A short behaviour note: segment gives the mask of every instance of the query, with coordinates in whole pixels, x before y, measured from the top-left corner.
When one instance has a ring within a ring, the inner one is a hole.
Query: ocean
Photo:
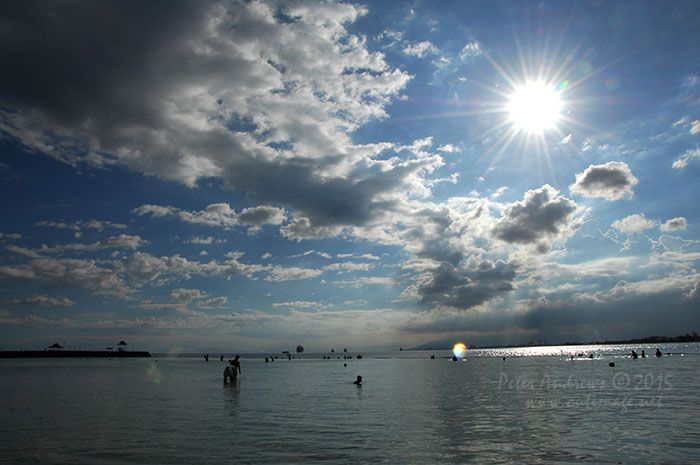
[[[213,353],[208,363],[201,356],[156,355],[149,359],[0,359],[0,464],[294,464],[298,463],[479,464],[511,463],[674,464],[697,463],[700,456],[700,344],[659,344],[664,357],[654,357],[655,346],[575,346],[470,350],[463,361],[452,361],[450,351],[410,351],[364,354],[359,360],[356,353],[304,354],[288,361],[285,355],[268,364],[263,359],[270,354],[241,355],[242,374],[234,384],[223,382],[224,363]],[[628,356],[633,349],[648,356],[634,360]],[[352,384],[358,374],[364,378],[361,387]]]

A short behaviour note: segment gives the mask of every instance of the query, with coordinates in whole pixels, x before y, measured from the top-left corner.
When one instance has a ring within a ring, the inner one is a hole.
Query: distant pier
[[[100,351],[78,350],[46,350],[8,351],[0,350],[0,358],[135,358],[146,358],[151,357],[150,352],[144,351]]]

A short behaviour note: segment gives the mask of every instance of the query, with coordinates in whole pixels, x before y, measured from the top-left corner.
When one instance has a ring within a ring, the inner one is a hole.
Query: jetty
[[[117,358],[152,357],[149,351],[110,351],[104,350],[100,351],[84,350],[34,350],[10,351],[0,350],[0,358],[95,358],[99,357],[106,358]]]

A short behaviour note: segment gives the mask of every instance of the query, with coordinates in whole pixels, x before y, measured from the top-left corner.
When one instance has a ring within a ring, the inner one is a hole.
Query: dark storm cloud
[[[17,108],[37,110],[64,124],[82,124],[89,121],[106,125],[114,118],[148,126],[159,125],[158,100],[172,86],[173,78],[159,70],[159,64],[172,60],[191,32],[203,20],[204,2],[182,1],[88,1],[4,1],[0,14],[3,26],[0,30],[0,59],[8,72],[0,73],[0,97],[4,104]],[[185,59],[181,64],[186,69],[198,64]]]
[[[580,194],[586,197],[601,198],[611,201],[634,195],[632,188],[638,183],[638,179],[633,175],[628,165],[623,162],[612,161],[601,165],[591,165],[584,172],[576,174],[576,182],[569,186],[571,193]]]

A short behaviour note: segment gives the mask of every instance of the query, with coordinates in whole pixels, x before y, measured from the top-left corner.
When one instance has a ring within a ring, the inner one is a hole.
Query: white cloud
[[[686,116],[683,117],[672,124],[673,127],[675,127],[686,124],[689,120],[690,119]]]
[[[573,194],[579,194],[591,198],[602,198],[609,201],[617,200],[627,197],[632,197],[634,194],[632,189],[639,181],[632,173],[627,164],[623,162],[613,161],[600,165],[590,165],[584,172],[576,174],[576,182],[568,187]]]
[[[314,278],[320,276],[324,270],[296,267],[288,267],[274,266],[267,269],[269,273],[265,280],[269,281],[280,282],[294,280],[298,280]]]
[[[692,134],[692,135],[700,133],[700,120],[696,120],[691,123],[690,134]]]
[[[199,236],[197,237],[193,237],[184,242],[189,243],[204,245],[209,245],[215,243],[225,243],[227,239],[216,239],[210,236],[205,237],[203,236]]]
[[[427,41],[422,41],[424,42],[415,43],[407,45],[403,50],[403,54],[416,56],[420,58],[429,53],[433,54],[437,54],[439,51],[431,42]]]
[[[687,220],[683,217],[676,217],[678,218],[668,219],[665,223],[661,224],[660,229],[667,232],[681,230],[686,229],[687,225]]]
[[[700,148],[696,148],[694,149],[690,149],[683,153],[672,165],[673,168],[678,169],[682,169],[686,167],[692,160],[700,159]]]
[[[480,56],[482,53],[480,46],[478,42],[474,41],[466,44],[463,48],[460,54],[460,58],[465,61],[469,57]]]
[[[450,153],[456,152],[458,150],[454,145],[450,144],[446,144],[441,146],[436,149],[441,152]]]
[[[642,214],[633,214],[621,220],[617,220],[612,223],[612,227],[622,232],[628,233],[635,232],[641,232],[647,229],[651,229],[657,227],[657,222],[648,219]]]
[[[313,301],[294,301],[292,302],[287,302],[273,303],[273,308],[283,308],[306,309],[324,309],[333,307],[333,304],[324,303]]]

